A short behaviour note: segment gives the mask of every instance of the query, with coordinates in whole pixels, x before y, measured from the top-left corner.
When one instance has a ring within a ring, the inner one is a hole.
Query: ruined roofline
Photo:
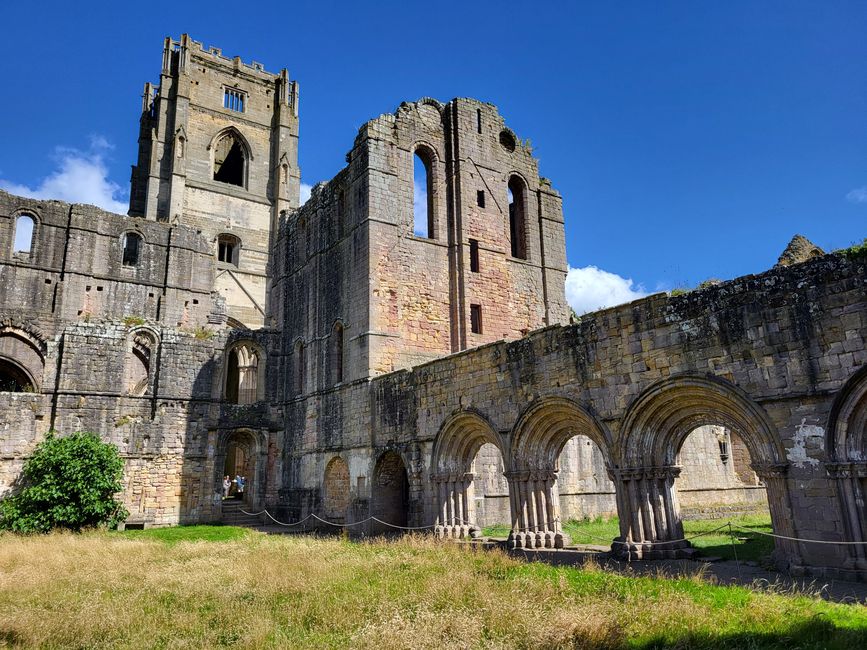
[[[659,292],[635,300],[581,315],[576,322],[568,325],[552,324],[531,331],[519,339],[501,339],[478,346],[451,353],[416,365],[369,377],[370,382],[396,377],[403,374],[408,376],[416,372],[459,357],[478,353],[482,350],[526,344],[550,333],[572,328],[579,332],[595,329],[598,324],[611,321],[618,322],[625,316],[633,317],[640,312],[645,320],[663,317],[667,320],[686,320],[715,313],[719,310],[743,305],[739,298],[753,296],[758,292],[773,287],[780,296],[793,293],[802,294],[801,283],[810,278],[821,278],[829,274],[837,278],[847,266],[859,264],[867,266],[867,256],[856,259],[839,250],[788,267],[776,266],[760,273],[745,275],[704,288],[694,290],[680,296],[671,296],[665,292]],[[859,271],[855,269],[847,273],[857,277]]]
[[[0,189],[0,203],[6,201],[10,203],[20,203],[21,207],[31,209],[40,204],[51,204],[64,209],[70,209],[81,208],[89,210],[95,210],[110,216],[128,219],[145,220],[140,217],[133,217],[127,214],[123,214],[110,211],[94,204],[78,202],[72,203],[61,199],[29,197],[24,195],[15,194],[2,189]]]

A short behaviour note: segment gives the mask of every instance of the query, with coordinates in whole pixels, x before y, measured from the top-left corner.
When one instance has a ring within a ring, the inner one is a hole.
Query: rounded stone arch
[[[867,366],[864,366],[853,374],[838,392],[832,405],[826,429],[826,449],[832,462],[867,462]]]
[[[566,396],[548,396],[536,400],[525,409],[516,423],[511,436],[511,466],[516,469],[556,469],[558,458],[566,443],[575,435],[584,435],[595,443],[600,450],[607,465],[612,465],[614,446],[612,435],[591,411]]]
[[[497,430],[482,413],[474,409],[466,409],[453,412],[442,424],[434,440],[430,467],[433,474],[464,474],[470,472],[474,458],[479,450],[484,444],[489,443],[497,447],[506,463],[508,456],[505,444]]]
[[[418,105],[428,105],[436,108],[441,114],[444,107],[444,105],[438,100],[429,96],[425,96],[417,100],[416,103]]]
[[[848,555],[846,566],[867,576],[867,475],[867,365],[853,374],[836,395],[829,416],[826,432],[826,448],[829,458],[826,468],[831,478],[835,480],[846,541],[858,543],[845,546]]]
[[[229,402],[236,404],[250,404],[262,401],[265,397],[264,392],[266,384],[265,351],[260,344],[250,339],[242,338],[233,341],[225,348],[224,352],[221,395]]]
[[[46,345],[43,339],[27,329],[17,327],[10,324],[5,324],[0,327],[0,374],[6,387],[0,390],[25,391],[40,392],[45,365]]]
[[[32,259],[36,252],[39,239],[38,234],[42,221],[42,217],[39,211],[30,207],[19,207],[12,212],[9,218],[10,222],[9,252],[14,255],[17,254],[24,254]],[[22,218],[30,219],[31,227],[30,241],[26,253],[19,253],[16,249],[15,243]]]
[[[626,466],[670,466],[675,464],[678,453],[687,436],[697,427],[705,425],[722,425],[738,433],[746,445],[755,465],[775,466],[787,463],[781,438],[767,413],[741,389],[725,380],[714,376],[679,375],[657,382],[643,391],[628,407],[621,429],[620,444],[620,457]]]

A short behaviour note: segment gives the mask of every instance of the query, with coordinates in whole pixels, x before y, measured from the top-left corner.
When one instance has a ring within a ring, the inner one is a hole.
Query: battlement
[[[170,37],[166,37],[164,47],[164,73],[167,68],[165,64],[170,61],[173,53],[184,56],[188,54],[203,62],[209,63],[227,70],[247,73],[259,77],[264,81],[271,81],[287,72],[284,68],[280,73],[274,73],[267,71],[262,63],[254,61],[246,64],[239,56],[229,57],[223,55],[222,48],[211,46],[206,48],[203,43],[194,39],[185,33],[177,41]]]

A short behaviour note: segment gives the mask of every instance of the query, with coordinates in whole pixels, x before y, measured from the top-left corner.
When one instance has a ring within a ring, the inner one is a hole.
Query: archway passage
[[[409,484],[406,467],[400,455],[393,451],[389,451],[382,455],[377,462],[374,472],[372,491],[372,502],[371,515],[381,522],[372,522],[371,531],[375,533],[392,533],[398,530],[395,526],[407,527],[409,502]]]
[[[480,446],[472,462],[472,500],[470,504],[471,528],[503,530],[509,531],[511,520],[511,514],[509,500],[509,488],[505,473],[505,463],[499,447],[495,444],[487,442]]]
[[[564,445],[557,460],[557,483],[561,514],[566,529],[570,528],[570,522],[574,523],[596,518],[610,518],[616,516],[617,510],[614,484],[609,477],[605,458],[598,444],[591,438],[585,435],[575,435]],[[590,539],[580,541],[589,544]]]
[[[867,366],[853,375],[836,397],[830,413],[826,445],[831,459],[827,466],[829,474],[836,480],[840,501],[841,515],[847,540],[856,544],[846,544],[847,557],[844,562],[846,568],[867,576]]]
[[[0,358],[0,392],[34,392],[35,388],[33,382],[27,373],[15,363],[5,359]]]
[[[251,504],[254,500],[254,491],[257,479],[257,449],[254,438],[245,432],[235,432],[228,437],[225,446],[225,454],[222,469],[222,475],[221,486],[223,490],[223,498],[232,501],[241,501]],[[229,484],[227,488],[224,482],[227,480]]]
[[[442,426],[435,439],[431,465],[436,517],[435,532],[438,536],[459,538],[477,536],[484,524],[478,520],[476,488],[480,485],[475,472],[482,470],[487,475],[477,477],[482,481],[490,479],[495,483],[502,482],[503,472],[502,444],[499,437],[486,419],[478,413],[471,411],[461,411],[450,416]],[[479,457],[484,448],[488,456]],[[491,518],[505,516],[492,513]],[[498,505],[502,506],[504,502],[500,497]],[[486,458],[490,461],[486,466]],[[508,505],[508,495],[505,500]]]
[[[563,530],[563,518],[560,491],[563,486],[559,475],[562,468],[560,461],[571,440],[578,438],[579,444],[590,442],[590,453],[597,451],[600,455],[600,471],[610,466],[609,456],[611,445],[610,434],[588,411],[572,400],[562,397],[553,397],[540,400],[527,409],[516,426],[513,436],[513,451],[512,470],[509,475],[512,498],[512,530],[509,537],[511,545],[516,548],[562,548],[567,540]],[[581,512],[580,499],[570,499],[570,506]]]
[[[688,436],[699,427],[713,425],[737,432],[752,460],[751,466],[767,488],[767,497],[774,531],[781,535],[794,536],[786,478],[787,468],[782,443],[765,411],[733,385],[719,378],[680,376],[653,385],[632,403],[622,425],[621,454],[623,465],[613,471],[618,489],[620,512],[620,536],[614,541],[613,550],[629,557],[652,559],[678,557],[695,553],[685,538],[681,511],[675,482],[683,471],[676,461]],[[780,565],[800,562],[797,549],[792,542],[776,539],[775,558]]]
[[[752,467],[753,463],[749,450],[737,431],[722,426],[706,425],[695,428],[684,440],[677,454],[676,465],[681,470],[673,483],[686,538],[701,534],[693,543],[694,547],[705,554],[733,559],[735,551],[739,559],[760,560],[773,552],[773,539],[761,534],[772,532],[770,513],[768,508],[766,488]],[[740,529],[737,536],[737,548],[734,552],[729,531],[711,532],[726,521],[733,521]]]

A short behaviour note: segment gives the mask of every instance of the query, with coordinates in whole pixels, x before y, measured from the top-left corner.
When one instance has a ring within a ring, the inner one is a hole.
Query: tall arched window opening
[[[34,219],[30,215],[22,214],[17,217],[15,223],[15,231],[13,253],[28,255],[31,253],[34,233]]]
[[[336,322],[332,330],[329,349],[329,358],[330,374],[333,385],[343,381],[344,370],[343,363],[344,337],[344,330],[343,326],[340,322]]]
[[[242,187],[245,186],[246,169],[247,157],[243,146],[239,139],[232,133],[225,133],[216,143],[214,154],[214,161],[213,180]]]
[[[125,266],[138,266],[140,258],[140,254],[142,239],[137,233],[128,232],[123,235],[122,246],[122,264]]]
[[[509,231],[511,251],[511,257],[519,259],[527,259],[526,242],[526,188],[522,180],[515,175],[509,178],[508,187],[509,211]]]
[[[414,225],[413,231],[416,236],[428,238],[435,238],[433,199],[434,188],[432,175],[433,171],[434,157],[427,149],[418,148],[413,157],[413,203]]]
[[[260,400],[259,389],[260,360],[258,351],[248,344],[239,344],[231,349],[228,355],[227,362],[225,394],[227,402],[240,405],[252,404]]]

